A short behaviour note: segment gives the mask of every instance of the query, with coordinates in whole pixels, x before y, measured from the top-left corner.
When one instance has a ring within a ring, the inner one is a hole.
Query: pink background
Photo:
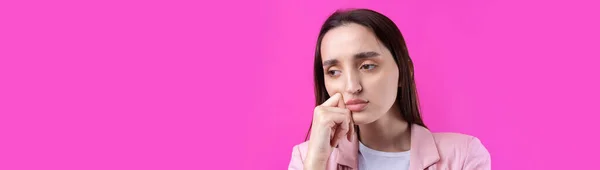
[[[286,169],[290,159],[292,146],[303,141],[310,122],[313,108],[312,80],[311,73],[314,46],[319,27],[327,16],[337,8],[366,7],[380,11],[394,20],[403,32],[416,67],[417,81],[422,103],[424,119],[432,131],[461,132],[479,137],[491,153],[493,169],[595,169],[600,148],[598,135],[600,107],[600,70],[599,63],[600,15],[598,2],[569,0],[557,1],[482,1],[476,0],[438,1],[333,1],[321,2],[316,0],[276,1],[100,1],[52,1],[6,0],[0,2],[0,170],[35,169]]]

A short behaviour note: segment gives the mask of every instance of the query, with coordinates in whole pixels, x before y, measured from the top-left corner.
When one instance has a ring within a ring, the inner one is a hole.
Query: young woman
[[[294,146],[289,169],[297,170],[306,169],[310,170],[357,169],[363,170],[442,169],[491,169],[490,154],[477,138],[459,133],[431,133],[421,119],[412,63],[404,39],[396,25],[387,17],[377,12],[366,9],[355,9],[334,12],[325,22],[320,31],[316,46],[314,65],[314,77],[316,102],[308,141]]]

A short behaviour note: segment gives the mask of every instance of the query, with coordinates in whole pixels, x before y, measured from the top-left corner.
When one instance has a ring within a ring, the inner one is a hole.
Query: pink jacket
[[[412,124],[411,133],[410,165],[409,170],[421,170],[425,169],[432,170],[487,170],[491,169],[491,164],[490,155],[478,138],[462,134],[452,133],[433,133],[421,126]],[[358,166],[358,142],[357,135],[353,135],[355,136],[352,141],[344,140],[340,141],[338,148],[334,148],[329,158],[327,166],[327,170],[356,170]],[[294,146],[291,160],[288,170],[302,170],[308,147],[308,141]]]

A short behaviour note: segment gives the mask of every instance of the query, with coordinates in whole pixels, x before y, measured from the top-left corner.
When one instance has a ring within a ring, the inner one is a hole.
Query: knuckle
[[[319,115],[323,114],[324,109],[320,106],[316,106],[318,107],[315,107],[314,112],[314,114]]]
[[[320,120],[325,121],[327,121],[327,117],[323,114],[319,114],[318,116]]]
[[[320,110],[321,110],[321,106],[316,106],[313,111],[316,112]]]
[[[327,114],[321,113],[314,116],[316,117],[322,122],[329,122],[329,118]]]

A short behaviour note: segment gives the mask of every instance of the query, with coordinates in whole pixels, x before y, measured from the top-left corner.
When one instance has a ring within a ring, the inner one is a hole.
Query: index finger
[[[322,104],[320,105],[323,106],[335,107],[339,105],[339,101],[341,100],[341,95],[340,93],[336,93],[328,99]]]

